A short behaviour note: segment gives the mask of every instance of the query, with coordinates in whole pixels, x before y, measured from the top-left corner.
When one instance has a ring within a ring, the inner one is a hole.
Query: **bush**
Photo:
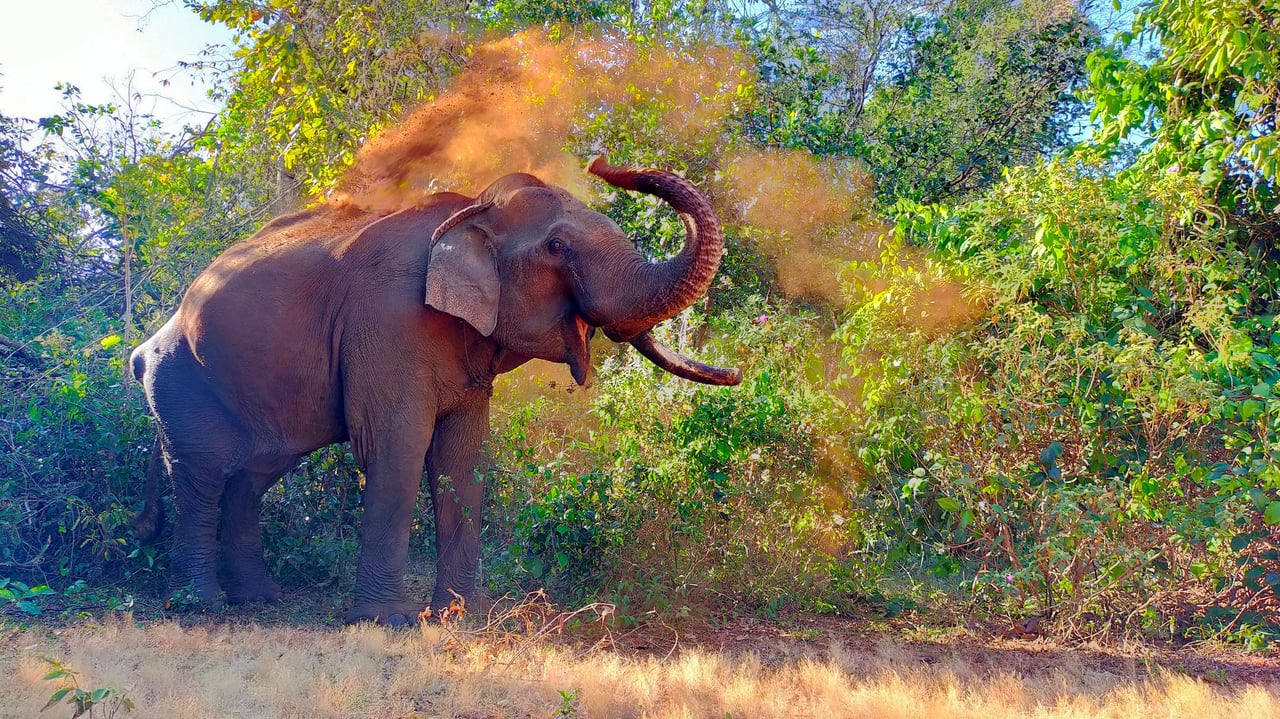
[[[827,378],[819,362],[810,367],[794,359],[821,342],[812,317],[770,314],[764,301],[759,299],[715,320],[712,339],[697,353],[722,362],[746,361],[746,378],[739,388],[710,388],[672,378],[634,355],[620,354],[606,361],[588,405],[589,427],[558,419],[567,408],[547,398],[517,411],[500,408],[496,415],[492,521],[511,552],[505,559],[527,583],[550,584],[565,599],[604,594],[633,614],[645,609],[693,609],[726,603],[774,609],[784,604],[832,609],[859,593],[878,573],[879,562],[867,560],[861,505],[843,463],[829,456],[840,401],[822,388]]]
[[[10,337],[19,348],[10,355],[15,361],[0,368],[0,447],[0,574],[43,584],[62,585],[75,578],[98,582],[119,579],[125,572],[149,568],[155,554],[137,548],[128,541],[136,498],[140,498],[147,451],[151,445],[150,424],[140,397],[124,388],[123,368],[109,318],[98,309],[60,320],[55,318],[67,305],[50,299],[37,282],[16,286],[0,297],[0,335]],[[27,334],[30,327],[52,328],[34,337]]]
[[[1270,526],[1280,521],[1275,464],[1277,352],[1273,337],[1275,267],[1234,244],[1209,214],[1201,186],[1175,174],[1150,183],[1105,176],[1094,167],[1049,164],[1009,171],[1007,181],[981,200],[956,209],[899,205],[898,237],[938,250],[927,272],[902,267],[855,284],[856,308],[836,333],[862,394],[862,412],[850,442],[876,483],[897,499],[900,537],[930,559],[936,574],[961,581],[980,600],[996,600],[1010,613],[1049,613],[1081,629],[1100,620],[1155,629],[1200,621],[1213,606],[1234,601],[1239,586],[1276,590],[1280,577],[1239,553],[1255,537],[1270,541]],[[968,278],[970,304],[983,308],[977,321],[944,335],[914,324],[900,310],[929,287],[928,275]],[[899,240],[887,254],[910,252]]]

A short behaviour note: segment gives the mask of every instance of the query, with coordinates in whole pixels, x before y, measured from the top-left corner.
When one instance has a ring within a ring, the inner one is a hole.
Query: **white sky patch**
[[[207,97],[207,86],[189,72],[177,69],[178,61],[197,61],[201,50],[211,44],[230,45],[231,33],[226,28],[206,23],[176,0],[157,7],[154,0],[0,0],[0,114],[35,119],[58,113],[62,108],[61,93],[54,88],[59,81],[80,87],[82,101],[93,104],[121,103],[132,71],[132,91],[143,98],[134,105],[141,111],[152,113],[167,124],[205,123],[218,106]]]

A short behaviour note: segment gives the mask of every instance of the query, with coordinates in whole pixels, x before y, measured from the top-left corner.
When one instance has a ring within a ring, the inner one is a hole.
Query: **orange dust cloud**
[[[872,182],[868,171],[856,160],[816,157],[804,151],[767,150],[738,153],[728,158],[723,169],[732,208],[747,223],[764,231],[751,239],[774,264],[782,290],[791,296],[818,298],[833,304],[843,304],[839,271],[850,261],[868,259],[876,253],[876,239],[887,229],[872,211]]]
[[[899,283],[896,289],[902,296],[898,318],[899,324],[937,337],[977,320],[985,308],[966,297],[962,285],[929,272],[919,274],[919,269],[929,265],[922,252],[909,247],[897,247],[893,253],[882,253],[881,240],[892,228],[874,212],[873,179],[861,162],[849,159],[818,157],[803,151],[763,150],[736,153],[724,162],[722,176],[726,185],[727,211],[756,229],[746,235],[773,263],[781,289],[790,296],[818,299],[840,308],[848,303],[851,295],[860,296],[889,287],[885,278],[907,270],[907,276],[919,276],[911,291]],[[858,272],[849,272],[851,262],[861,266]]]
[[[944,336],[980,320],[987,310],[986,302],[982,298],[966,296],[964,287],[955,281],[934,278],[918,291],[912,294],[903,307],[902,323],[919,330],[932,337]]]
[[[443,94],[425,103],[362,147],[331,200],[334,205],[380,214],[415,205],[431,193],[448,190],[474,194],[505,173],[524,171],[587,199],[602,185],[586,176],[582,155],[609,150],[611,128],[590,126],[601,115],[625,118],[634,111],[657,115],[644,144],[660,147],[701,147],[704,151],[723,141],[726,123],[754,76],[747,59],[734,49],[707,44],[679,49],[639,46],[618,35],[601,34],[550,40],[542,30],[528,30],[512,36],[465,48],[472,55],[466,69]],[[816,157],[802,150],[725,150],[711,162],[720,171],[717,186],[706,188],[725,220],[748,225],[743,235],[774,263],[780,288],[790,296],[817,299],[842,307],[848,300],[849,263],[879,260],[879,238],[890,229],[874,212],[872,176],[858,159]],[[927,287],[907,304],[918,325],[934,332],[972,314],[957,287]],[[438,41],[460,48],[465,44],[453,36]]]
[[[413,205],[430,193],[446,190],[474,193],[505,173],[523,171],[586,196],[594,184],[587,180],[581,159],[564,150],[583,124],[602,113],[622,111],[632,103],[655,102],[661,116],[660,130],[676,141],[696,139],[719,130],[744,79],[744,60],[732,49],[708,46],[682,53],[665,48],[639,48],[623,38],[601,36],[553,41],[533,29],[475,47],[468,67],[443,95],[422,105],[399,124],[367,143],[338,187],[337,201],[383,212]]]

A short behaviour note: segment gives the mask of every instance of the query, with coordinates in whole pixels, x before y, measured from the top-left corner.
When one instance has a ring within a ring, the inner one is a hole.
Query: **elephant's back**
[[[204,380],[234,414],[252,419],[260,434],[302,439],[299,446],[331,441],[336,413],[334,337],[347,282],[345,266],[335,256],[335,248],[377,216],[324,205],[319,209],[275,219],[252,237],[229,248],[193,282],[169,327],[175,346],[190,353]]]
[[[430,248],[430,242],[436,228],[451,215],[475,201],[471,198],[460,194],[446,192],[432,195],[419,204],[372,220],[355,232],[345,236],[334,252],[342,261],[374,273],[398,274],[420,265],[424,274]]]
[[[282,296],[301,288],[317,276],[334,273],[333,260],[335,248],[366,225],[377,219],[376,215],[327,206],[275,218],[250,238],[233,245],[211,263],[193,282],[183,299],[182,308],[185,314],[200,313],[212,301],[225,301],[237,297],[249,296],[260,300],[272,295]]]

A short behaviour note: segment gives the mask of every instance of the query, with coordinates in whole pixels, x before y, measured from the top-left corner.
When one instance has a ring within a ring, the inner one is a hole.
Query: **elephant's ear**
[[[426,277],[426,305],[464,320],[485,336],[489,336],[496,326],[500,289],[497,266],[487,230],[470,219],[488,209],[489,205],[472,205],[456,213],[445,221],[434,233]]]

